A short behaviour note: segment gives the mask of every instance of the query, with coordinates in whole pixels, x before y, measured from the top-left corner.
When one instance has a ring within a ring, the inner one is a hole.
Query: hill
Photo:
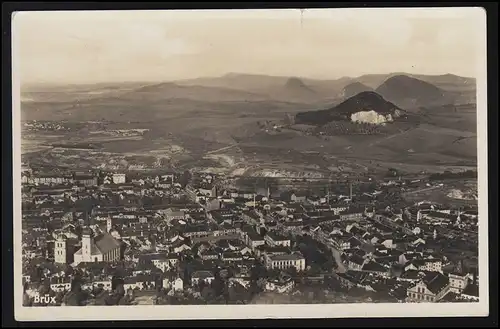
[[[432,84],[439,88],[443,90],[450,91],[476,91],[476,79],[469,77],[463,77],[452,74],[445,74],[443,75],[409,75],[413,77]]]
[[[373,91],[373,89],[372,88],[365,85],[360,82],[353,82],[344,87],[341,92],[340,95],[341,98],[349,98],[354,96],[362,92],[369,91]]]
[[[382,116],[381,120],[386,121],[392,121],[393,118],[400,116],[405,112],[392,103],[387,101],[381,96],[374,92],[366,91],[358,94],[331,108],[324,110],[304,112],[298,113],[295,118],[295,123],[300,124],[322,125],[335,120],[349,120],[356,121],[355,117],[364,114],[377,117],[378,116]]]
[[[404,75],[397,75],[388,79],[376,89],[376,92],[397,105],[408,110],[416,109],[423,106],[427,106],[453,103],[453,98],[451,94],[427,82],[411,77]]]
[[[255,93],[227,88],[217,87],[193,86],[181,86],[174,83],[160,83],[139,88],[121,96],[122,99],[139,100],[150,102],[160,101],[172,99],[184,99],[209,102],[220,102],[249,101],[262,101],[269,100],[268,97]]]
[[[176,84],[183,86],[198,86],[213,87],[228,88],[256,92],[268,90],[270,88],[281,88],[286,84],[290,77],[272,76],[253,74],[249,74],[229,73],[219,77],[208,77],[175,81]]]

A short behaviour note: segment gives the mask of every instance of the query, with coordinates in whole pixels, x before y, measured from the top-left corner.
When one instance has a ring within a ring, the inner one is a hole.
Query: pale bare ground
[[[134,301],[136,305],[154,305],[154,301],[155,295],[153,294],[154,295],[149,295],[139,296],[134,298]]]

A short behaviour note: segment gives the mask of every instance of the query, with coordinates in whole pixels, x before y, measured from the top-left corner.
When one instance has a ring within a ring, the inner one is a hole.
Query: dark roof
[[[226,252],[222,254],[222,258],[226,259],[235,258],[242,258],[242,254],[239,252]]]
[[[289,238],[278,234],[272,231],[270,231],[266,233],[273,241],[280,241],[289,240]]]
[[[151,260],[149,261],[156,260],[165,260],[167,259],[166,254],[163,254],[158,253],[154,254],[144,254],[139,256],[139,260],[146,261]]]
[[[462,293],[465,295],[479,297],[479,287],[477,284],[471,283],[466,286]]]
[[[438,302],[456,302],[459,297],[459,295],[455,293],[450,291]]]
[[[432,293],[437,294],[445,288],[449,283],[449,278],[446,276],[438,272],[430,272],[425,276],[423,280],[427,287]]]
[[[364,265],[362,269],[364,271],[385,272],[389,272],[387,271],[389,270],[380,264],[372,261]]]
[[[105,233],[96,237],[94,241],[95,244],[102,254],[104,254],[116,248],[120,248],[120,244],[114,237],[107,233]]]
[[[192,278],[194,278],[205,279],[210,277],[214,277],[214,275],[211,271],[201,270],[199,271],[197,271],[192,274]]]
[[[430,211],[428,214],[428,216],[435,217],[435,218],[450,219],[455,219],[458,217],[455,215],[453,215],[445,213],[434,211]]]
[[[349,258],[349,261],[359,265],[363,264],[364,260],[363,258],[357,255],[353,255],[353,256]]]

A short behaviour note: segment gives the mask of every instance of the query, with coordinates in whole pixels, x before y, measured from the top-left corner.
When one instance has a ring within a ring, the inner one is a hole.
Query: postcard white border
[[[456,303],[416,304],[396,303],[356,304],[258,305],[234,305],[220,306],[216,305],[190,306],[159,305],[149,306],[107,306],[103,308],[98,306],[78,307],[22,307],[22,300],[21,213],[21,125],[19,66],[16,54],[18,48],[14,18],[17,14],[12,15],[12,36],[13,126],[13,181],[18,183],[13,185],[14,235],[14,287],[15,319],[19,321],[77,321],[100,320],[153,320],[220,319],[265,319],[288,318],[348,318],[371,317],[444,317],[485,316],[489,315],[488,264],[488,233],[487,118],[486,75],[487,71],[486,60],[486,11],[482,8],[471,8],[365,8],[361,9],[347,8],[338,9],[350,14],[366,13],[375,10],[385,10],[391,14],[402,14],[415,17],[422,15],[436,17],[442,15],[460,16],[465,14],[470,18],[474,18],[478,20],[477,103],[478,163],[478,186],[480,221],[479,230],[479,273],[480,303]],[[316,13],[328,15],[327,10]],[[280,10],[274,10],[273,14],[279,15]]]

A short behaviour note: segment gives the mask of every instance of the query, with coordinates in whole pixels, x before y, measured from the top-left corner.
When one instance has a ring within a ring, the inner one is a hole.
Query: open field
[[[401,122],[381,127],[382,134],[344,134],[328,136],[311,132],[311,126],[290,125],[290,118],[299,112],[326,108],[337,102],[326,92],[331,82],[306,81],[318,96],[317,101],[301,101],[300,97],[283,97],[299,91],[287,88],[286,79],[268,79],[269,87],[262,90],[261,77],[246,77],[243,86],[253,86],[248,90],[230,89],[235,76],[225,77],[231,84],[227,85],[219,80],[200,80],[204,85],[162,83],[158,84],[125,84],[121,86],[90,86],[78,88],[31,90],[24,94],[26,100],[22,104],[22,121],[45,120],[49,122],[24,131],[22,152],[38,163],[57,163],[69,166],[83,166],[111,168],[135,168],[150,169],[165,166],[181,169],[206,169],[233,175],[308,177],[326,177],[332,174],[385,172],[388,168],[396,168],[404,172],[440,172],[447,170],[469,169],[477,165],[476,112],[474,104],[421,109],[414,122]],[[352,81],[339,81],[336,89]],[[449,77],[441,77],[440,83],[448,83]]]

